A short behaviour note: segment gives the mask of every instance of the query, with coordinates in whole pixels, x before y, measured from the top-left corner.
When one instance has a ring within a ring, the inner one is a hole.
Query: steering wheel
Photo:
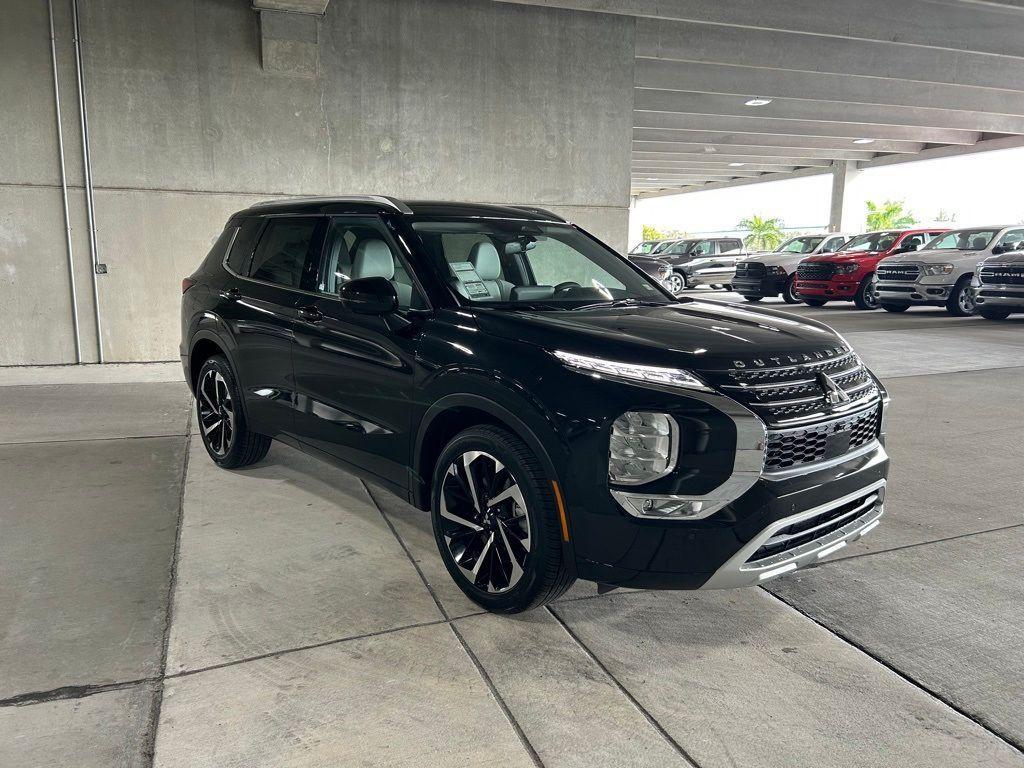
[[[567,291],[573,288],[583,288],[580,284],[574,281],[567,281],[558,284],[554,286],[553,291],[555,294],[562,292]]]

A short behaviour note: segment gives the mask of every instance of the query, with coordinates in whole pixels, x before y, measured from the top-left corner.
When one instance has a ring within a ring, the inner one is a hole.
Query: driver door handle
[[[303,320],[312,323],[319,323],[323,318],[322,312],[315,306],[306,306],[298,308],[298,315]]]

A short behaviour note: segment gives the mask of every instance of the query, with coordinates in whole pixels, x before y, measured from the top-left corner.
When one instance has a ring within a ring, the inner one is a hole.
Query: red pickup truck
[[[948,230],[941,228],[890,230],[871,232],[852,238],[839,252],[809,257],[798,265],[794,291],[805,304],[812,306],[822,306],[830,301],[853,301],[858,309],[876,309],[879,305],[873,284],[875,268],[879,261],[890,255],[916,250],[933,237]]]

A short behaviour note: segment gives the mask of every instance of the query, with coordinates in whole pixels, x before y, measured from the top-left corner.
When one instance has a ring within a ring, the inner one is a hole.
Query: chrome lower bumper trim
[[[751,540],[715,572],[701,589],[724,589],[756,585],[820,560],[863,536],[875,527],[884,513],[883,503],[885,480],[880,480],[833,501],[772,523]],[[867,498],[860,514],[837,530],[801,546],[761,560],[747,562],[751,556],[784,528],[824,513],[865,496],[870,497],[870,504]]]

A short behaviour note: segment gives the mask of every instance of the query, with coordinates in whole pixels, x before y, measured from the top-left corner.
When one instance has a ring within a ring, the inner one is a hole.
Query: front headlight
[[[922,271],[924,275],[931,276],[950,274],[955,270],[954,264],[935,264],[931,265],[924,265]]]
[[[667,414],[651,412],[626,412],[613,422],[609,446],[608,472],[611,483],[626,485],[637,485],[647,483],[669,474],[674,467],[678,448],[678,427],[674,419]]]
[[[618,378],[703,391],[714,391],[698,378],[685,370],[679,369],[618,362],[561,351],[556,351],[552,353],[566,365],[575,369]]]
[[[669,278],[673,270],[668,265],[664,265],[659,267],[658,271],[660,278],[664,280]]]
[[[768,274],[781,276],[787,274],[784,268],[780,266],[767,266],[767,272]]]
[[[860,267],[860,265],[855,263],[848,264],[840,264],[836,266],[836,275],[850,274],[855,273]]]

